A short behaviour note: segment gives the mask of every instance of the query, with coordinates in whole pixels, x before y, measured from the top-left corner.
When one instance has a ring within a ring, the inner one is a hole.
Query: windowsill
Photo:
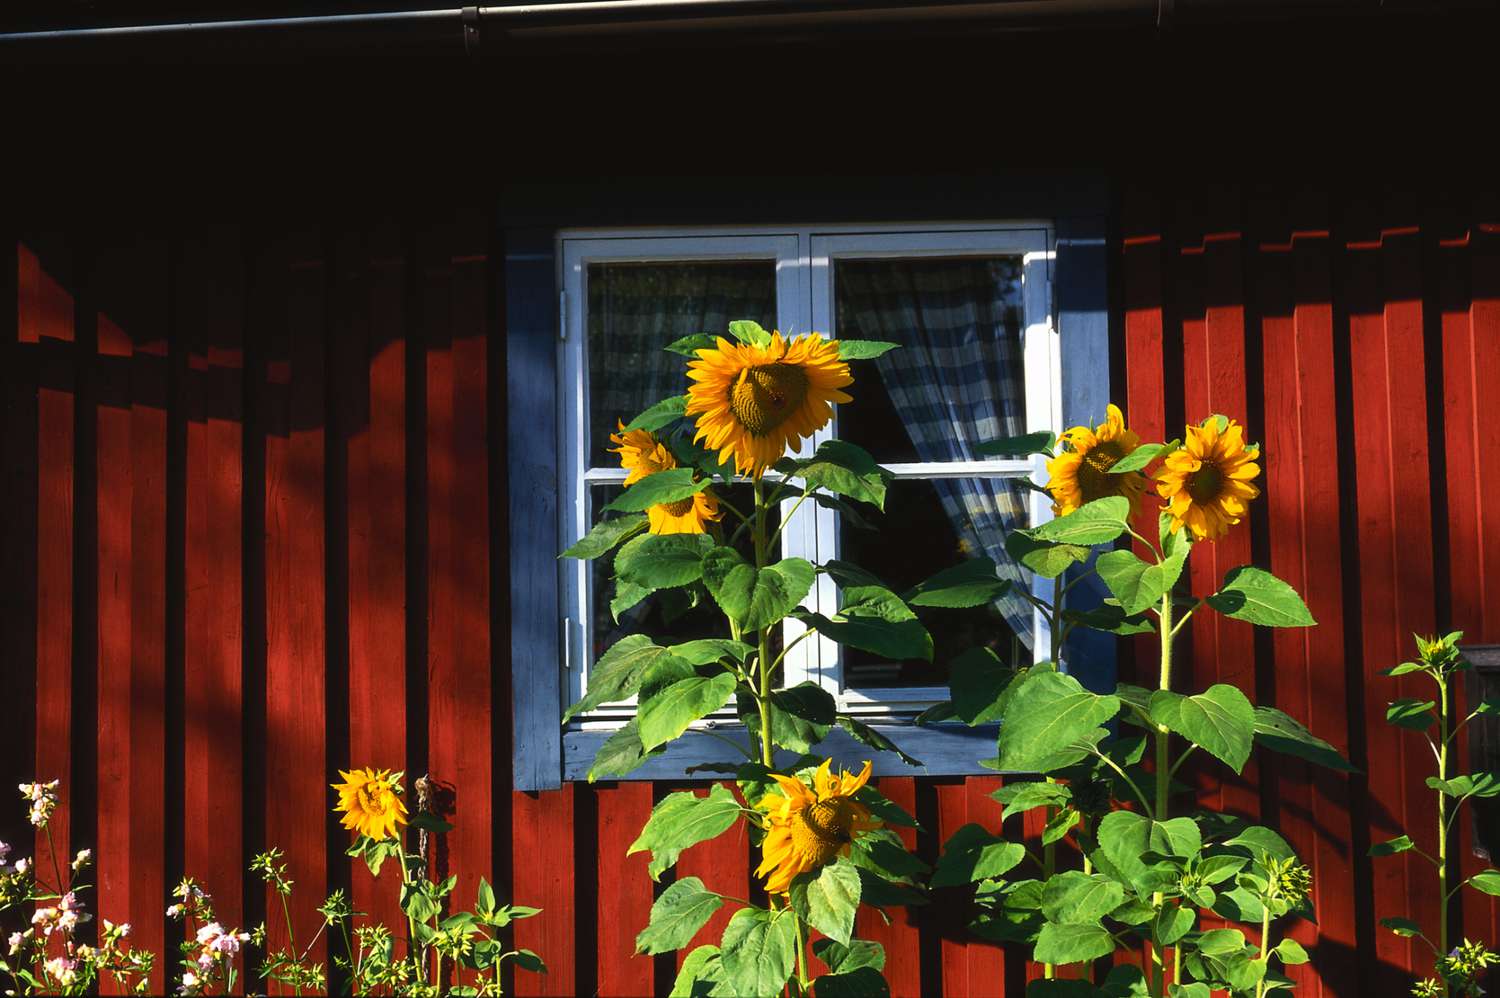
[[[836,764],[852,770],[868,759],[873,760],[875,777],[916,776],[996,775],[996,771],[978,765],[978,760],[995,758],[998,725],[990,724],[972,728],[949,723],[918,728],[911,724],[888,723],[870,725],[924,765],[920,767],[907,766],[895,753],[876,751],[854,740],[841,729],[833,729],[818,747],[818,754],[832,758]],[[713,735],[691,730],[669,745],[666,751],[620,779],[627,781],[671,780],[680,781],[725,779],[725,773],[700,771],[687,774],[687,767],[708,764],[737,764],[746,761],[723,738],[747,742],[742,725],[726,725],[716,728]],[[563,780],[584,781],[598,749],[613,732],[606,730],[572,730],[563,734]],[[796,755],[783,751],[777,761],[791,762]]]

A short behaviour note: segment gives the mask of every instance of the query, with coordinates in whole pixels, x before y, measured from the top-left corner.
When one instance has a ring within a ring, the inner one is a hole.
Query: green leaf
[[[1185,564],[1190,545],[1181,544],[1160,564],[1148,564],[1128,550],[1122,549],[1102,553],[1096,563],[1097,572],[1120,603],[1125,615],[1136,615],[1161,602],[1162,598],[1176,583]]]
[[[1205,955],[1212,956],[1243,952],[1245,939],[1243,932],[1237,929],[1211,929],[1198,936],[1197,949]]]
[[[1493,896],[1500,896],[1500,871],[1488,869],[1468,878],[1467,884],[1486,894]]]
[[[1473,797],[1487,798],[1500,795],[1500,778],[1494,774],[1484,772],[1457,776],[1444,782],[1434,777],[1426,778],[1426,785],[1451,797],[1462,799]]]
[[[854,506],[837,496],[827,494],[820,492],[814,492],[812,498],[817,505],[836,512],[842,517],[844,523],[856,529],[870,531],[878,530],[877,526],[862,516]]]
[[[773,691],[768,708],[770,713],[772,738],[779,747],[802,753],[808,752],[826,737],[834,721],[833,697],[815,684],[808,682],[787,690]],[[743,723],[755,730],[759,730],[759,706],[748,690],[742,690],[737,696],[739,714]],[[813,719],[825,716],[825,704],[827,721]]]
[[[917,821],[903,809],[886,797],[873,787],[868,784],[855,793],[854,799],[862,804],[886,825],[902,827],[917,828],[921,827]]]
[[[1081,816],[1077,810],[1070,808],[1066,808],[1053,815],[1047,822],[1042,831],[1041,840],[1044,846],[1051,845],[1062,840],[1073,827],[1079,823]]]
[[[454,825],[433,814],[419,812],[412,815],[409,822],[409,827],[419,831],[424,831],[435,834],[445,834],[454,829]]]
[[[1369,855],[1373,857],[1380,857],[1392,855],[1411,850],[1416,847],[1412,841],[1407,835],[1403,835],[1372,846],[1369,850]]]
[[[1124,879],[1143,892],[1149,893],[1177,879],[1177,863],[1148,857],[1191,857],[1201,849],[1201,835],[1191,819],[1179,818],[1159,823],[1135,812],[1114,811],[1102,817],[1095,830],[1100,852]]]
[[[1112,968],[1099,987],[1097,998],[1149,998],[1149,989],[1146,979],[1140,968],[1127,965],[1119,965]]]
[[[697,350],[716,349],[718,337],[713,334],[705,333],[687,335],[676,340],[666,346],[664,350],[692,358],[697,359]]]
[[[1039,781],[1011,782],[990,795],[1005,805],[1002,811],[1002,821],[1016,815],[1040,806],[1063,806],[1071,800],[1072,792],[1066,784]]]
[[[1264,856],[1283,861],[1295,857],[1295,852],[1282,836],[1274,830],[1263,826],[1256,825],[1243,828],[1236,835],[1225,842],[1226,846],[1244,849],[1253,857],[1258,859]]]
[[[1358,772],[1331,744],[1315,736],[1304,726],[1278,709],[1260,706],[1255,709],[1255,737],[1258,744],[1275,752],[1294,756],[1337,771]]]
[[[795,686],[773,692],[770,697],[773,704],[786,713],[814,724],[830,726],[836,722],[836,702],[832,695],[814,682],[806,681]]]
[[[1056,435],[1050,431],[1038,431],[1015,436],[1000,438],[978,444],[975,450],[978,454],[985,455],[1024,457],[1033,454],[1042,454],[1052,456],[1056,442]]]
[[[633,431],[637,430],[654,431],[666,426],[685,415],[687,397],[683,395],[670,397],[651,406],[625,425],[625,431]]]
[[[812,993],[819,998],[889,998],[890,992],[888,983],[879,971],[869,967],[861,967],[846,973],[820,975],[815,979]]]
[[[844,361],[874,359],[900,346],[900,344],[890,342],[869,340],[847,340],[841,339],[837,341],[839,359]]]
[[[1313,626],[1316,622],[1299,596],[1291,586],[1267,572],[1252,566],[1243,566],[1229,570],[1221,590],[1206,599],[1209,605],[1227,616],[1265,626],[1278,627],[1292,627]]]
[[[986,557],[970,559],[939,572],[902,596],[904,601],[913,606],[948,608],[970,608],[988,605],[1010,589],[1010,582],[997,577],[995,563]]]
[[[1130,501],[1122,496],[1112,496],[1087,503],[1071,513],[1049,521],[1031,530],[1031,537],[1041,540],[1091,546],[1113,541],[1125,531],[1130,507]]]
[[[837,718],[837,724],[856,740],[867,746],[877,750],[893,752],[909,766],[920,767],[924,764],[903,751],[893,742],[880,732],[854,717],[840,714]]]
[[[997,720],[1002,716],[1008,702],[1007,691],[1011,689],[1017,677],[1017,672],[1003,664],[993,650],[986,647],[976,647],[963,652],[949,664],[950,686],[954,714],[971,726],[982,724]]]
[[[1389,704],[1386,710],[1386,721],[1392,725],[1412,730],[1425,730],[1436,722],[1438,717],[1431,711],[1435,705],[1434,701],[1403,698]]]
[[[704,945],[696,948],[685,957],[670,993],[670,998],[709,998],[715,991],[726,986],[719,947],[711,945]]]
[[[1108,931],[1099,925],[1061,924],[1049,922],[1043,926],[1037,940],[1033,958],[1038,962],[1060,965],[1091,961],[1108,955],[1115,950],[1114,940]]]
[[[1124,901],[1124,889],[1119,883],[1102,876],[1086,874],[1080,871],[1069,871],[1052,876],[1044,885],[1042,896],[1042,911],[1049,921],[1066,924],[1096,924]]]
[[[654,587],[640,586],[620,580],[615,581],[615,592],[610,601],[610,611],[613,620],[618,624],[623,614],[657,591]]]
[[[803,460],[783,459],[776,464],[776,469],[789,477],[802,478],[809,487],[825,489],[830,492],[870,503],[883,510],[886,491],[887,474],[864,449],[845,441],[835,439],[826,441],[819,446],[811,457]]]
[[[1036,539],[1026,531],[1016,530],[1007,535],[1005,542],[1006,551],[1017,561],[1038,575],[1048,578],[1056,578],[1073,565],[1085,561],[1089,556],[1091,548],[1081,545],[1050,542]]]
[[[1112,474],[1119,474],[1143,469],[1169,448],[1164,444],[1142,444],[1134,449],[1131,453],[1120,459],[1107,470]]]
[[[843,606],[830,618],[816,612],[805,615],[809,624],[834,641],[896,661],[911,659],[932,660],[932,637],[912,610],[896,594],[881,586],[866,585],[843,588]]]
[[[732,994],[746,998],[773,998],[780,994],[791,974],[795,957],[795,920],[789,913],[768,911],[757,908],[743,908],[734,915],[725,929],[721,945],[721,960],[727,985]]]
[[[704,552],[712,546],[712,539],[702,534],[682,534],[666,535],[644,534],[629,541],[621,548],[615,559],[615,569],[619,580],[650,589],[688,585],[701,577]]]
[[[594,559],[610,551],[618,544],[646,528],[648,519],[643,515],[626,515],[600,521],[593,526],[586,535],[558,556],[583,560]]]
[[[846,945],[827,939],[821,939],[811,944],[814,955],[828,966],[831,972],[838,974],[849,973],[862,967],[883,970],[886,960],[884,949],[879,943],[865,940],[852,940]]]
[[[1127,616],[1121,607],[1114,603],[1107,603],[1086,611],[1064,610],[1063,617],[1066,622],[1080,625],[1120,636],[1156,633],[1156,626],[1152,620],[1141,615]]]
[[[1275,952],[1284,965],[1296,965],[1308,963],[1310,958],[1305,949],[1297,941],[1285,937],[1275,948]]]
[[[797,607],[811,589],[816,573],[812,565],[802,558],[787,558],[759,570],[730,547],[716,547],[702,557],[702,579],[722,610],[747,631],[760,630],[780,620]]]
[[[545,973],[547,969],[542,958],[532,950],[526,949],[520,949],[511,954],[514,962],[517,966],[530,972]]]
[[[740,342],[754,346],[767,346],[771,341],[771,333],[767,331],[756,322],[749,320],[736,320],[728,323],[728,330],[731,336]]]
[[[1153,937],[1159,945],[1170,946],[1182,939],[1192,928],[1196,920],[1196,912],[1191,908],[1173,904],[1164,907],[1154,920],[1153,927]]]
[[[958,886],[990,878],[998,878],[1019,864],[1026,854],[1023,844],[1010,842],[992,834],[978,824],[970,823],[957,830],[945,845],[931,880],[932,888]]]
[[[730,791],[721,784],[712,784],[706,797],[700,797],[690,790],[671,793],[654,807],[651,815],[639,836],[627,850],[627,856],[642,851],[650,851],[652,855],[648,870],[652,880],[657,880],[663,871],[676,863],[678,857],[684,849],[717,836],[729,828],[739,819],[742,809]]]
[[[597,751],[587,777],[590,783],[602,778],[625,775],[637,768],[653,755],[660,754],[661,749],[647,753],[641,742],[638,727],[638,718],[632,718],[608,738]]]
[[[648,670],[673,657],[668,649],[655,645],[647,635],[635,634],[623,638],[605,652],[589,671],[587,694],[564,712],[562,720],[566,724],[573,716],[593,710],[602,704],[627,698],[637,693]]]
[[[691,723],[723,707],[733,694],[737,683],[736,677],[728,673],[721,673],[711,677],[692,676],[674,683],[641,705],[639,713],[641,742],[648,751],[674,739],[685,731]]]
[[[896,881],[908,880],[930,871],[930,867],[917,856],[907,851],[904,843],[897,834],[887,827],[866,832],[856,837],[852,843],[849,858],[854,865],[877,874],[886,879]]]
[[[823,867],[815,873],[804,875],[792,883],[789,899],[797,913],[811,926],[837,942],[847,944],[851,938],[856,912],[861,898],[861,884],[858,868],[846,860],[841,860]]]
[[[1195,982],[1187,984],[1174,984],[1170,986],[1169,994],[1170,998],[1211,998],[1212,992],[1209,986],[1202,983]]]
[[[717,894],[706,889],[698,877],[687,877],[672,883],[653,903],[647,927],[636,937],[636,953],[660,954],[685,947],[723,904],[723,899]]]
[[[1419,937],[1422,933],[1420,925],[1414,921],[1403,918],[1389,917],[1378,920],[1380,924],[1397,935],[1406,938]]]
[[[1043,672],[1029,675],[1007,707],[998,740],[1000,764],[1003,769],[1044,771],[1076,762],[1089,754],[1088,747],[1078,747],[1080,742],[1097,741],[1104,733],[1100,726],[1120,712],[1120,700],[1114,696],[1101,696],[1086,690],[1071,675],[1055,672]]]
[[[1158,723],[1185,737],[1239,773],[1249,758],[1253,742],[1255,715],[1253,706],[1237,688],[1224,684],[1217,684],[1200,694],[1186,696],[1163,690],[1153,693],[1150,703],[1151,716]]]
[[[694,640],[667,647],[668,652],[694,666],[707,665],[726,659],[731,659],[743,663],[755,649],[745,642],[724,638],[709,638]]]
[[[706,488],[712,483],[707,479],[694,480],[695,469],[683,467],[650,474],[630,486],[603,508],[603,512],[643,512],[652,506],[674,502],[690,497]]]

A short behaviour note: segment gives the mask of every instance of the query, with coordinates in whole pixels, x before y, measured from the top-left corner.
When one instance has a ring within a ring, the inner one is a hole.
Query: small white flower
[[[71,866],[75,872],[79,870],[90,862],[92,857],[92,850],[87,848],[79,851],[72,862]]]
[[[3,841],[0,841],[0,863],[3,863],[11,851],[11,846]]]
[[[16,931],[11,934],[8,940],[9,946],[9,954],[13,956],[17,954],[20,950],[25,941],[25,937],[22,932]]]
[[[17,875],[25,875],[31,867],[31,861],[24,857],[16,861],[14,868]]]
[[[175,919],[179,917],[183,911],[183,906],[179,904],[172,904],[166,910],[166,916]]]

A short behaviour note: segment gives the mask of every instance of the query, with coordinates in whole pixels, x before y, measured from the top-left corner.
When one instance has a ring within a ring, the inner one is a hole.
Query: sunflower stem
[[[789,912],[793,916],[796,938],[797,966],[797,972],[800,991],[802,995],[809,995],[809,981],[806,966],[806,934],[801,920],[796,911],[788,904]]]
[[[1170,731],[1163,725],[1157,724],[1155,736],[1155,796],[1154,821],[1166,821],[1169,816],[1170,782],[1173,770],[1170,761]],[[1170,592],[1162,597],[1158,621],[1161,647],[1159,686],[1160,690],[1170,690],[1172,674],[1173,610],[1172,597]],[[1159,998],[1166,994],[1166,971],[1162,951],[1152,948],[1151,959],[1156,970],[1154,994]],[[1157,892],[1154,896],[1154,904],[1159,909],[1163,901],[1163,893]]]
[[[770,657],[770,635],[768,627],[757,630],[758,705],[761,725],[760,743],[763,763],[768,769],[773,767],[774,759],[771,729],[770,696],[771,664]],[[765,529],[766,506],[763,479],[758,476],[754,479],[754,526],[753,530],[755,562],[757,570],[765,568],[768,547]]]
[[[407,914],[408,930],[408,957],[412,962],[419,982],[425,982],[425,970],[424,961],[418,958],[417,951],[417,942],[415,930],[415,920],[408,910]],[[409,889],[412,884],[408,867],[403,835],[398,835],[399,840],[400,862],[403,887]]]

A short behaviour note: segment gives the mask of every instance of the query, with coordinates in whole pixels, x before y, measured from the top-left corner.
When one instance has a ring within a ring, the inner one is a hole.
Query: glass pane
[[[728,322],[743,319],[755,320],[768,329],[774,328],[776,317],[775,270],[774,260],[717,262],[597,263],[588,265],[586,318],[588,345],[590,467],[615,466],[608,438],[620,419],[627,422],[650,405],[669,395],[686,392],[685,357],[662,349],[678,338],[699,333],[725,334]]]
[[[723,616],[701,585],[660,591],[630,607],[621,607],[617,616],[610,604],[617,592],[614,577],[614,557],[618,548],[590,563],[590,604],[592,616],[590,662],[595,660],[621,638],[634,633],[649,633],[656,643],[664,645],[700,638],[730,636]],[[616,483],[591,486],[590,496],[593,509],[600,509],[624,490]],[[723,497],[740,509],[747,510],[751,507],[751,485],[732,486]],[[739,521],[726,511],[719,524],[719,540],[732,536]],[[753,547],[748,531],[744,531],[734,545],[747,559],[753,558]],[[771,530],[779,523],[779,513],[774,515]],[[780,640],[778,635],[773,643],[779,650]]]
[[[996,562],[1003,576],[1024,581],[1024,574],[1004,553],[1002,531],[1028,525],[1025,486],[1005,478],[966,478],[958,479],[901,479],[888,488],[885,515],[871,514],[870,521],[878,530],[852,528],[840,517],[839,556],[866,569],[898,593],[967,558],[985,555]],[[1031,612],[1028,604],[1016,596],[977,610],[917,609],[934,640],[934,661],[889,662],[867,652],[845,647],[842,652],[845,686],[857,688],[946,685],[949,660],[977,645],[989,646],[1006,661],[1029,658]]]
[[[1022,263],[1019,257],[988,258],[848,259],[834,261],[835,327],[840,339],[876,339],[903,345],[876,360],[853,362],[853,402],[838,409],[838,436],[862,446],[882,462],[940,462],[979,458],[975,444],[1025,431],[1026,402],[1021,340],[1023,324]]]

